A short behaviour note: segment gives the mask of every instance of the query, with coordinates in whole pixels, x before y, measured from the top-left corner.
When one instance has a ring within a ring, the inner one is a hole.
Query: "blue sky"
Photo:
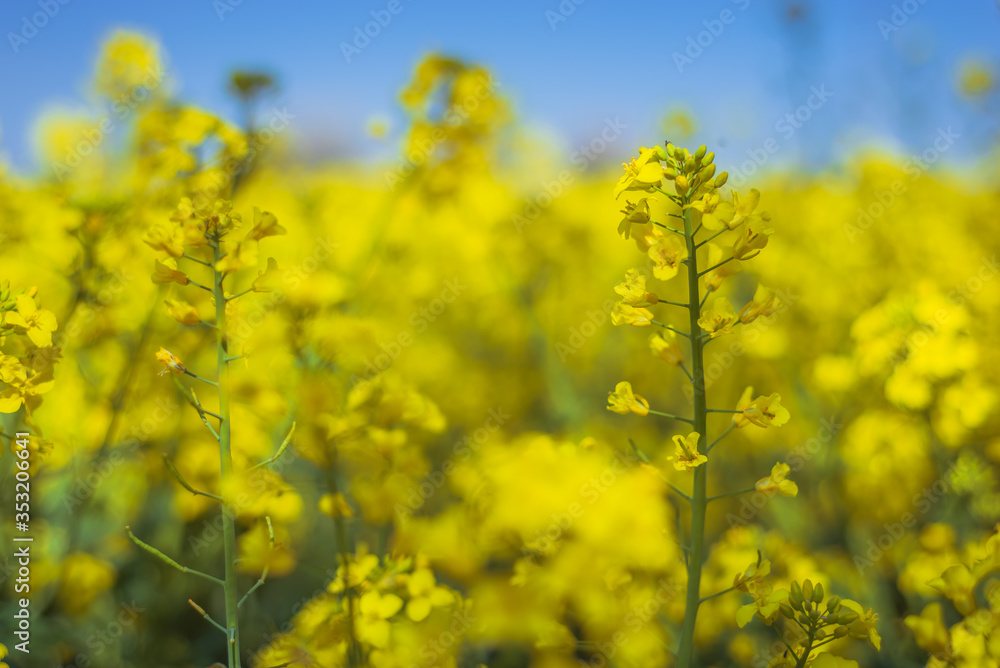
[[[609,117],[627,125],[622,143],[609,151],[608,159],[619,163],[639,145],[661,140],[660,121],[667,110],[680,105],[693,111],[700,127],[691,142],[715,146],[721,161],[740,162],[773,137],[783,149],[771,165],[801,161],[814,166],[844,158],[860,146],[878,145],[909,154],[930,146],[939,128],[951,127],[961,136],[948,160],[974,158],[997,133],[996,123],[985,110],[958,97],[955,82],[959,64],[971,56],[1000,64],[1000,14],[996,0],[893,0],[721,0],[655,3],[557,0],[489,2],[410,0],[266,2],[262,0],[182,0],[151,2],[60,0],[6,0],[0,7],[0,154],[18,169],[31,169],[33,123],[46,108],[85,108],[98,45],[115,27],[133,28],[157,38],[168,58],[167,74],[180,98],[232,116],[234,110],[223,89],[227,73],[236,67],[266,67],[282,78],[280,102],[295,116],[294,129],[300,141],[336,154],[376,156],[380,145],[365,135],[366,124],[374,115],[398,119],[397,95],[421,55],[437,49],[491,67],[520,120],[567,156],[580,144],[598,136]],[[372,11],[392,18],[348,63],[341,49],[373,20]],[[810,118],[787,137],[787,121],[779,132],[775,124],[804,104],[820,89],[825,100],[799,113]],[[53,15],[35,33],[23,26],[47,6]],[[393,1],[398,14],[385,12]]]

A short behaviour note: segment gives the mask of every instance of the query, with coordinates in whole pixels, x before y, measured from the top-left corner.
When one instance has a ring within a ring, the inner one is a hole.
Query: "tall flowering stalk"
[[[650,403],[623,380],[609,396],[608,409],[617,413],[660,416],[689,425],[691,431],[673,436],[674,453],[668,458],[676,470],[692,476],[689,493],[671,483],[670,489],[689,505],[688,537],[679,536],[686,562],[687,580],[685,611],[676,652],[678,668],[694,667],[694,641],[698,610],[704,601],[736,590],[750,594],[754,601],[741,609],[737,621],[741,627],[755,617],[772,625],[780,613],[793,613],[787,590],[775,590],[763,580],[771,565],[763,558],[735,577],[733,587],[702,597],[700,587],[703,565],[709,550],[706,541],[706,512],[710,502],[749,492],[772,495],[796,496],[798,488],[788,477],[789,465],[777,462],[768,476],[749,488],[708,497],[709,454],[730,431],[751,425],[762,428],[782,426],[790,417],[777,394],[753,397],[753,389],[748,387],[734,408],[709,408],[703,358],[705,347],[715,339],[782,307],[774,291],[759,285],[752,300],[737,313],[727,298],[717,296],[706,309],[708,298],[719,290],[726,277],[741,270],[741,262],[758,256],[772,233],[767,212],[757,212],[760,196],[756,189],[743,196],[721,192],[729,176],[724,172],[717,175],[713,155],[703,145],[693,153],[668,143],[665,147],[641,148],[639,157],[624,165],[625,173],[614,189],[616,198],[629,191],[640,191],[647,195],[626,205],[618,231],[624,239],[632,238],[649,259],[646,268],[629,270],[615,290],[621,298],[611,313],[612,324],[661,328],[649,340],[653,355],[682,370],[688,380],[693,409],[691,418],[650,408]],[[786,642],[789,651],[780,660],[791,666],[805,666],[824,633],[823,626],[838,625],[840,617],[816,613],[803,628],[810,632]],[[666,301],[646,287],[647,275],[664,282],[686,273],[687,300]],[[687,311],[686,331],[660,321],[651,309],[681,308]],[[712,413],[731,414],[730,424],[712,439],[708,417]],[[652,219],[660,209],[676,221],[670,225]],[[728,248],[712,242],[730,232]],[[686,340],[691,363],[688,367],[680,338]],[[796,609],[808,617],[811,610],[800,600]],[[840,615],[839,599],[831,614]],[[823,599],[821,587],[815,603]]]
[[[169,313],[182,325],[211,327],[215,330],[216,380],[193,373],[176,355],[162,347],[156,355],[165,368],[160,373],[173,373],[175,382],[219,446],[220,463],[219,494],[197,489],[187,482],[169,459],[164,459],[169,470],[187,491],[213,499],[221,505],[224,563],[224,577],[220,578],[183,566],[138,538],[126,527],[129,537],[139,546],[182,572],[194,574],[222,587],[224,591],[225,623],[219,623],[194,601],[188,601],[196,611],[225,634],[229,668],[239,668],[241,664],[238,610],[251,593],[264,584],[267,574],[266,566],[257,582],[240,598],[238,591],[237,572],[236,512],[231,499],[225,497],[235,478],[233,463],[229,365],[243,356],[230,354],[228,336],[228,310],[233,302],[247,293],[268,291],[277,267],[273,259],[268,259],[267,270],[260,274],[250,287],[236,294],[227,293],[224,287],[225,280],[240,270],[257,265],[257,245],[262,238],[285,233],[273,214],[254,209],[254,224],[242,241],[232,243],[226,238],[242,223],[239,214],[232,213],[230,202],[219,200],[207,209],[196,209],[189,200],[183,200],[171,224],[153,228],[145,237],[146,244],[169,255],[165,261],[156,260],[152,281],[158,284],[172,283],[198,288],[210,294],[214,305],[214,322],[202,320],[196,307],[186,302],[167,300]],[[210,411],[203,406],[195,390],[184,387],[177,378],[183,374],[214,387],[218,397],[218,412]],[[177,260],[182,258],[211,272],[210,286],[195,281],[177,267]],[[295,426],[291,430],[272,457],[258,464],[254,468],[271,464],[288,448]],[[274,531],[269,517],[265,517],[271,550],[274,546]]]

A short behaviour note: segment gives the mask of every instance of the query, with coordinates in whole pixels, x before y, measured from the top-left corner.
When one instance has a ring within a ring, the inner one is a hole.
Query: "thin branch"
[[[662,304],[667,304],[684,308],[689,308],[689,305],[686,303],[675,302],[667,300],[660,299],[657,303]]]
[[[277,460],[284,452],[290,444],[291,440],[296,428],[296,423],[293,422],[289,431],[285,438],[274,455],[266,460],[263,461],[250,468],[249,470],[253,470],[270,464]]]
[[[692,499],[690,496],[681,490],[675,485],[672,483],[668,483],[671,490],[690,503]]]
[[[228,631],[222,625],[217,622],[202,608],[191,599],[188,599],[188,603],[205,619],[225,634],[228,635]]]
[[[741,414],[745,412],[743,410],[721,409],[712,409],[710,408],[705,410],[710,413],[723,413],[736,414],[738,413]]]
[[[756,487],[721,494],[707,498],[705,502],[709,502],[727,497],[751,492],[756,491]]]
[[[235,361],[241,359],[245,357],[245,355],[236,355],[238,356],[228,357],[224,360],[228,363],[229,362]]]
[[[200,323],[201,324],[209,327],[216,328],[216,327],[215,323],[210,322],[203,319],[199,321]]]
[[[248,293],[253,292],[253,288],[252,287],[235,295],[226,298],[226,302],[232,301]]]
[[[651,322],[657,325],[674,332],[689,339],[692,337],[687,333],[653,319]]]
[[[735,258],[731,256],[728,259],[724,260],[701,272],[699,272],[698,276],[699,278],[712,271],[718,268],[735,259]]]
[[[694,247],[697,249],[708,243],[727,231],[731,231],[727,227],[708,238],[699,243]]]
[[[708,446],[705,452],[708,454],[712,449],[716,445],[737,426],[733,423],[730,423],[729,427],[718,437]]]
[[[653,410],[649,408],[648,413],[651,414],[661,416],[685,422],[694,425],[694,421],[690,419],[667,413]]]
[[[734,586],[708,596],[704,597],[699,600],[699,604],[700,604],[717,597],[731,592],[735,590]]]
[[[220,502],[222,502],[222,498],[217,495],[199,490],[190,485],[183,477],[169,458],[165,452],[162,456],[164,462],[168,469],[174,476],[182,486],[190,492],[196,495],[202,495]]]
[[[157,549],[139,539],[134,535],[129,526],[126,526],[125,529],[130,539],[137,545],[151,554],[159,558],[166,563],[184,573],[189,573],[203,578],[223,587],[225,583],[220,579],[210,575],[182,565],[167,556]]]
[[[691,382],[695,382],[692,375],[687,369],[683,362],[680,362],[678,366],[685,374],[689,379]]]
[[[211,263],[203,261],[188,254],[184,253],[182,257],[207,267],[214,267]]]
[[[649,221],[654,223],[653,224],[663,228],[680,235],[684,237],[684,232],[681,231],[669,226],[653,221]]]
[[[261,575],[257,582],[250,588],[237,604],[237,608],[241,607],[251,594],[265,583],[269,569],[270,563],[268,559],[265,565]],[[265,516],[268,531],[269,541],[269,558],[274,549],[274,533],[272,524],[269,516]]]
[[[200,376],[194,373],[189,370],[185,370],[184,373],[198,380],[200,380],[214,387],[218,387],[219,386],[218,382]]]
[[[214,291],[210,288],[188,278],[188,283],[211,293]]]
[[[711,289],[710,289],[706,291],[706,292],[699,305],[699,311],[703,308],[705,303],[706,303],[709,296],[710,295],[715,291]]]

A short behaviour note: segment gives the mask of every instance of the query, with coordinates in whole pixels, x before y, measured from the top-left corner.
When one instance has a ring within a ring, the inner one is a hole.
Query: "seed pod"
[[[674,180],[678,175],[677,171],[673,168],[668,167],[664,171],[664,177],[669,180]]]
[[[702,169],[702,178],[706,183],[715,173],[716,169],[716,165],[712,164]]]
[[[675,157],[676,151],[676,147],[672,144],[668,142],[666,146],[666,151],[669,157]]]
[[[687,193],[688,187],[688,181],[687,177],[683,174],[678,174],[674,181],[675,185],[675,190],[678,195],[683,195]]]
[[[785,617],[789,619],[794,619],[794,612],[790,606],[785,603],[779,604],[779,610],[781,614]]]
[[[842,638],[848,635],[848,629],[843,626],[838,626],[834,631],[833,635],[837,638]]]
[[[788,602],[791,608],[798,611],[803,611],[802,601],[790,596]]]
[[[823,602],[824,595],[824,591],[823,587],[821,583],[817,583],[813,589],[813,593],[812,600],[817,603]]]
[[[814,621],[818,620],[818,619],[820,615],[819,610],[815,609],[813,609],[809,611],[808,615],[810,620]]]
[[[724,185],[728,180],[728,172],[722,171],[715,179],[715,187],[718,188]]]
[[[704,157],[702,161],[703,165],[708,165],[714,163],[715,156],[714,152],[708,152]]]
[[[801,588],[802,596],[804,600],[812,600],[813,596],[813,585],[810,579],[806,579],[803,583]]]
[[[825,630],[823,629],[819,629],[815,632],[815,636],[817,640],[821,640],[825,638],[827,634]]]
[[[702,145],[694,152],[694,159],[700,161],[706,155],[707,151],[707,146]]]
[[[835,595],[829,599],[827,603],[827,610],[831,612],[835,612],[840,606],[840,597]]]

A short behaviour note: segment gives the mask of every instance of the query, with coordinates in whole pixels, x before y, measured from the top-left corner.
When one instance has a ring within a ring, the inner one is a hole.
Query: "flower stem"
[[[749,488],[730,492],[724,493],[710,497],[705,501],[709,502],[728,497],[756,491],[756,487],[752,487],[754,488]]]
[[[229,386],[226,300],[223,288],[224,275],[214,268],[222,258],[220,238],[217,234],[213,248],[213,288],[216,313],[218,382],[220,424],[219,431],[220,457],[220,489],[227,489],[233,474],[233,462],[231,446],[231,423]],[[229,668],[240,668],[241,664],[238,618],[238,600],[236,562],[237,558],[235,516],[234,510],[229,503],[223,501],[222,509],[225,569],[224,583],[226,616],[225,623],[229,637],[228,648]]]
[[[661,416],[688,423],[693,425],[695,422],[690,419],[678,416],[673,414],[657,411],[652,409],[648,409],[648,413],[654,415]]]
[[[700,598],[700,581],[705,552],[705,520],[707,505],[707,476],[708,462],[695,468],[691,497],[690,557],[687,563],[688,576],[684,619],[681,628],[677,668],[693,668],[695,627]],[[689,326],[692,357],[692,379],[694,406],[694,431],[702,435],[703,442],[707,440],[707,410],[703,355],[703,341],[700,336],[701,329],[698,323],[701,312],[701,298],[699,292],[699,275],[697,263],[697,251],[690,210],[682,206],[684,213],[684,225],[689,258],[688,267],[688,282]],[[683,204],[688,204],[686,195]]]

